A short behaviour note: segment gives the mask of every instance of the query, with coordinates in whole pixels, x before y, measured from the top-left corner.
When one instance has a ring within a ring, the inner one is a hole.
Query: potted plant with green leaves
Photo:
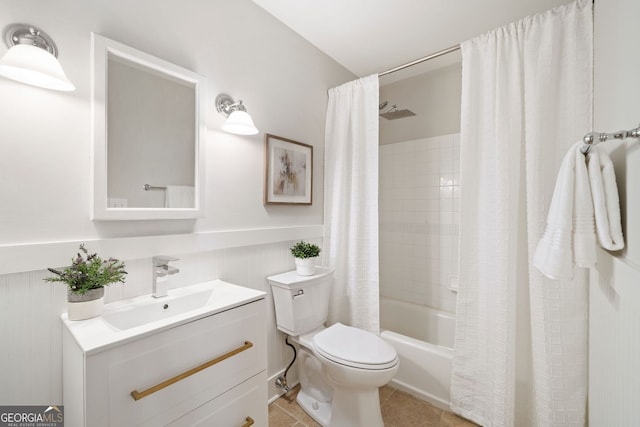
[[[55,276],[44,278],[48,282],[62,282],[67,284],[68,308],[68,320],[83,320],[98,316],[102,313],[104,302],[104,287],[115,282],[124,283],[127,274],[124,262],[111,258],[103,260],[95,253],[90,254],[82,243],[78,253],[72,260],[71,266],[61,269],[47,268]]]
[[[296,267],[296,271],[298,275],[307,276],[313,275],[315,272],[315,265],[316,259],[319,255],[321,250],[318,245],[301,241],[290,248],[291,252],[295,259]]]

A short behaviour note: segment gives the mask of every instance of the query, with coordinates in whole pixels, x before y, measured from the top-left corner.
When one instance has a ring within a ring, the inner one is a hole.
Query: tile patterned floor
[[[380,390],[381,409],[385,427],[475,427],[475,424],[446,411],[440,409],[407,393],[401,391],[389,386],[384,386]],[[299,407],[295,400],[299,387],[296,387],[286,395],[273,402],[269,407],[269,427],[321,427]],[[365,426],[353,426],[357,427],[367,427]]]

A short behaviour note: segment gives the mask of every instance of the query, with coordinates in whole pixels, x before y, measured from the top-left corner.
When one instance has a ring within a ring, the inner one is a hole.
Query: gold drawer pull
[[[246,422],[241,426],[244,427],[249,427],[253,425],[254,423],[254,421],[250,416],[246,417]]]
[[[133,399],[137,401],[162,389],[182,380],[207,368],[225,360],[252,347],[254,345],[249,341],[245,341],[243,345],[223,355],[202,364],[167,380],[161,383],[140,392],[135,390],[130,393]],[[252,425],[254,420],[251,420],[251,424],[245,424],[248,425]],[[246,422],[249,422],[250,417],[248,417]]]

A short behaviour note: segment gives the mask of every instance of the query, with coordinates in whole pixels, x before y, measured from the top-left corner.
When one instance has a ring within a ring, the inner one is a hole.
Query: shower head
[[[380,114],[380,117],[382,117],[388,120],[394,120],[409,117],[417,115],[411,111],[411,110],[406,109],[402,109],[404,110],[397,110],[384,113]]]
[[[416,114],[412,112],[412,111],[408,109],[398,110],[397,105],[394,104],[388,111],[384,113],[380,113],[379,116],[384,118],[388,120],[394,120],[407,117],[415,116]]]

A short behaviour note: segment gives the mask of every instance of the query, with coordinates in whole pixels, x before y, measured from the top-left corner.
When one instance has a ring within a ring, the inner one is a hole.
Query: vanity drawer
[[[231,390],[171,423],[167,426],[174,427],[242,427],[246,426],[263,427],[268,426],[268,410],[265,404],[267,397],[267,380],[266,371],[263,372],[240,384]]]
[[[202,405],[266,369],[265,301],[261,300],[167,330],[98,354],[89,356],[86,362],[88,395],[103,398],[87,400],[87,426],[164,425]],[[266,394],[261,401],[264,406],[266,400]]]

